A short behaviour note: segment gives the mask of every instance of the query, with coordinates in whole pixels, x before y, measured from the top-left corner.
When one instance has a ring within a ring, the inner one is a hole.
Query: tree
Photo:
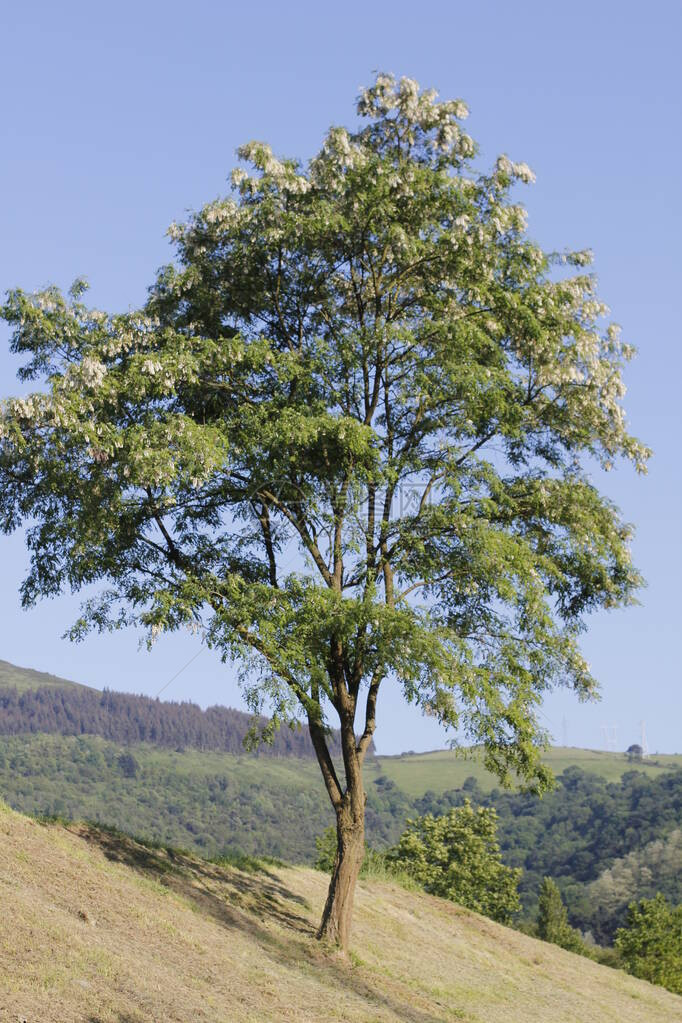
[[[139,768],[139,764],[133,755],[128,751],[127,751],[119,755],[117,759],[118,767],[125,778],[136,778]]]
[[[464,804],[439,817],[428,814],[411,821],[388,859],[399,869],[410,875],[430,893],[449,899],[501,922],[508,922],[519,907],[518,882],[523,871],[503,865],[496,836],[497,815],[493,808],[474,808],[467,799]]]
[[[586,948],[580,935],[568,922],[567,912],[559,889],[555,882],[549,877],[545,877],[542,882],[539,898],[537,923],[538,935],[541,939],[558,945],[563,948],[573,952],[586,953]]]
[[[337,846],[337,842],[336,829],[332,826],[328,826],[320,835],[316,836],[315,841],[317,854],[315,862],[315,868],[319,870],[331,873],[333,869],[336,856]]]
[[[632,354],[598,300],[587,252],[547,254],[525,236],[524,209],[511,198],[514,183],[533,180],[529,168],[502,155],[489,174],[474,171],[475,144],[460,126],[467,107],[420,90],[415,82],[380,74],[357,102],[364,123],[355,132],[333,127],[309,164],[277,159],[265,143],[249,143],[238,152],[251,168],[233,173],[233,196],[212,202],[171,231],[179,260],[161,270],[143,310],[112,316],[85,306],[81,280],[64,296],[54,287],[40,293],[10,292],[2,314],[13,329],[12,350],[28,359],[18,374],[43,388],[4,403],[0,431],[0,523],[7,532],[26,522],[32,566],[22,588],[22,603],[99,583],[69,635],[136,624],[155,635],[183,627],[202,628],[208,645],[242,664],[245,693],[255,711],[268,704],[275,724],[306,719],[336,820],[338,851],[319,935],[347,947],[354,889],[364,850],[363,762],[374,732],[379,688],[387,684],[484,749],[486,764],[507,784],[515,774],[540,789],[550,778],[540,759],[544,736],[535,711],[549,687],[566,684],[584,699],[597,687],[576,642],[587,611],[629,603],[640,580],[628,554],[631,531],[581,466],[583,456],[607,468],[621,455],[644,469],[648,451],[627,433],[622,408],[621,364]],[[338,720],[343,756],[335,762],[327,744],[329,722]]]
[[[625,927],[616,932],[615,945],[627,970],[636,976],[663,986],[676,993],[682,994],[682,905],[671,906],[660,892],[654,898],[630,904]]]

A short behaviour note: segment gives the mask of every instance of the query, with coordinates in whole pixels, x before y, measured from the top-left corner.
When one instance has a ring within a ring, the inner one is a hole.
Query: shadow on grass
[[[302,916],[300,909],[312,909],[306,899],[288,889],[275,874],[259,864],[247,873],[232,865],[204,860],[190,853],[134,839],[118,831],[91,824],[70,824],[69,829],[100,849],[109,860],[126,865],[148,879],[154,880],[183,898],[195,909],[209,916],[221,926],[247,933],[280,964],[315,972],[333,986],[344,992],[351,991],[372,1006],[390,1009],[403,1023],[443,1023],[445,1018],[404,1004],[398,997],[377,989],[377,979],[365,974],[312,940],[317,930],[309,916]],[[123,1014],[116,1023],[138,1023],[138,1017]],[[267,926],[274,921],[285,933],[274,931]],[[87,1023],[101,1023],[94,1017]]]
[[[116,1023],[144,1023],[141,1016],[136,1015],[132,1015],[128,1013],[123,1013],[116,1016]],[[87,1018],[87,1023],[106,1023],[100,1016],[93,1016]]]

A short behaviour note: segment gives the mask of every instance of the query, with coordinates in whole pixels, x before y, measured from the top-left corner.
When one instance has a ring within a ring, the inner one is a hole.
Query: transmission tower
[[[602,734],[604,745],[607,751],[614,752],[617,750],[617,736],[619,725],[602,725],[600,730]]]
[[[649,754],[646,735],[645,721],[643,719],[640,723],[640,743],[642,750],[641,758],[647,758]]]

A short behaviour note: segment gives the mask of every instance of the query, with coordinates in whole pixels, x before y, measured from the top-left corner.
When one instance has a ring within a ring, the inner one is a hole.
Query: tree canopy
[[[544,737],[535,713],[545,691],[558,683],[588,698],[597,687],[577,643],[588,611],[629,603],[640,580],[629,558],[630,528],[589,479],[590,463],[609,468],[621,455],[643,470],[648,452],[625,428],[621,369],[632,353],[598,298],[588,252],[546,253],[526,235],[525,211],[513,196],[516,183],[533,181],[531,169],[502,155],[489,173],[475,170],[476,145],[462,127],[467,107],[459,100],[442,102],[409,79],[382,74],[358,98],[358,129],[332,128],[309,163],[277,158],[265,143],[251,142],[238,151],[246,167],[233,172],[233,191],[170,229],[178,260],[160,271],[143,310],[113,315],[87,307],[80,280],[66,297],[53,287],[34,295],[12,290],[1,313],[13,329],[12,350],[26,359],[19,377],[41,382],[34,394],[4,402],[0,424],[0,525],[6,532],[26,523],[32,563],[22,590],[23,602],[96,585],[70,635],[136,623],[155,635],[182,627],[201,628],[210,646],[243,664],[245,692],[255,710],[268,702],[278,721],[306,718],[339,827],[339,871],[364,849],[362,763],[374,731],[379,688],[387,681],[442,722],[484,746],[488,766],[508,782],[514,772],[541,787],[549,780],[538,755]],[[325,729],[339,720],[344,769],[329,754]],[[334,875],[325,920],[353,887]],[[335,923],[326,934],[347,943]]]

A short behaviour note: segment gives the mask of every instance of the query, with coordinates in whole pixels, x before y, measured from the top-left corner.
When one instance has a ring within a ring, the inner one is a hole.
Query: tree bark
[[[344,952],[348,952],[355,888],[365,854],[364,809],[364,793],[361,793],[361,809],[353,813],[346,799],[337,810],[337,850],[325,907],[317,937],[339,946]]]

